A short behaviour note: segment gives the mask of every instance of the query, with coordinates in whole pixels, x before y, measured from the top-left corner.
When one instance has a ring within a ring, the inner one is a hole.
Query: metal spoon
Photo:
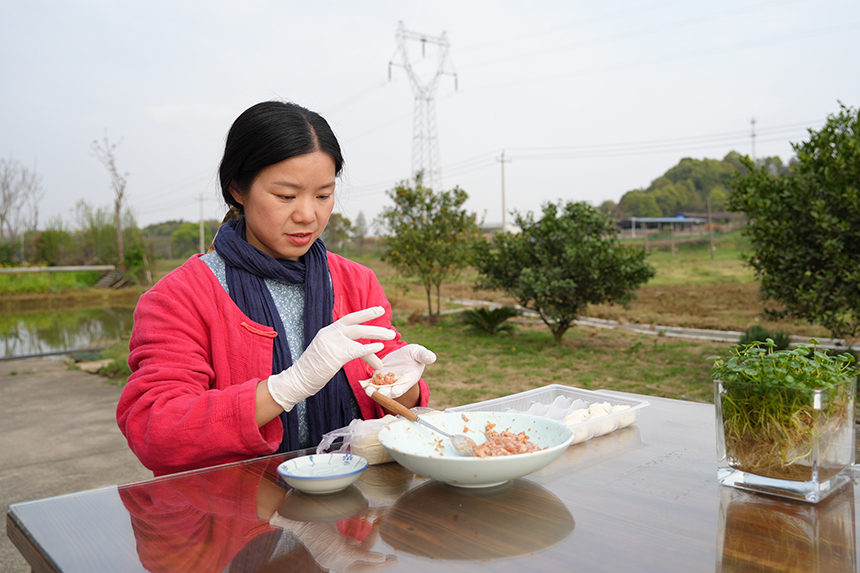
[[[472,439],[464,435],[459,434],[455,435],[448,434],[420,417],[419,415],[398,402],[374,390],[373,393],[368,392],[369,396],[375,401],[385,408],[402,416],[414,422],[417,422],[450,439],[454,447],[461,456],[474,456],[473,448],[476,444]]]

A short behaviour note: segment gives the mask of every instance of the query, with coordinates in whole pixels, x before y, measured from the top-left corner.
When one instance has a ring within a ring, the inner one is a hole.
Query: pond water
[[[0,315],[0,359],[5,359],[57,355],[76,350],[96,348],[110,345],[121,340],[126,340],[130,334],[133,322],[133,308],[104,307],[69,311],[50,311]]]

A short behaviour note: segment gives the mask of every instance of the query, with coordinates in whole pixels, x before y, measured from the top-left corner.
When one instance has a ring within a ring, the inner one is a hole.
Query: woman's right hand
[[[383,307],[374,307],[349,314],[320,330],[296,362],[290,367],[280,373],[270,376],[267,381],[267,388],[272,397],[286,412],[305,399],[314,395],[347,363],[357,358],[362,358],[374,369],[382,368],[382,360],[374,354],[384,348],[383,343],[360,344],[357,339],[392,340],[395,336],[395,330],[386,328],[361,324],[384,315]]]

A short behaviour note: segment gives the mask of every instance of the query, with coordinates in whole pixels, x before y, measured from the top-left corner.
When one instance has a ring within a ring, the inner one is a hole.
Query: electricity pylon
[[[435,102],[435,93],[442,75],[454,75],[456,88],[456,73],[449,69],[448,55],[450,44],[444,31],[439,38],[415,32],[407,31],[401,20],[397,30],[396,37],[398,46],[395,55],[389,63],[389,79],[391,79],[391,66],[399,66],[405,69],[410,80],[414,97],[412,167],[413,175],[423,171],[423,182],[425,187],[436,190],[442,185],[439,146],[436,123]],[[421,56],[425,57],[428,44],[436,46],[438,51],[435,72],[420,74],[417,65],[410,57],[407,44],[410,39],[421,43]],[[398,53],[401,61],[394,61]]]

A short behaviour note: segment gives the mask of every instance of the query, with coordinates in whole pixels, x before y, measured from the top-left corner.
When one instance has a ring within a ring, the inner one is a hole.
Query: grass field
[[[62,292],[73,290],[85,289],[95,284],[103,273],[96,271],[80,271],[78,272],[43,273],[0,274],[0,295],[53,292]]]
[[[426,295],[421,285],[399,278],[391,267],[373,257],[352,257],[375,270],[394,309],[395,325],[406,341],[422,344],[438,354],[438,362],[426,369],[425,378],[432,387],[432,407],[441,408],[492,398],[552,383],[557,383],[592,389],[602,388],[705,402],[713,401],[707,357],[728,351],[728,344],[681,340],[654,335],[638,335],[624,330],[577,326],[566,333],[561,345],[554,345],[551,332],[543,325],[521,324],[512,332],[492,335],[475,333],[460,324],[456,314],[447,315],[444,321],[431,327],[414,319],[427,311]],[[809,324],[765,322],[759,316],[764,308],[753,272],[742,261],[743,241],[737,234],[719,237],[713,261],[707,240],[693,243],[680,243],[674,254],[651,242],[649,260],[657,270],[657,276],[638,292],[638,298],[629,309],[606,305],[589,308],[587,315],[625,322],[742,331],[758,322],[773,331],[782,330],[803,336],[829,336],[825,330]],[[442,286],[443,310],[457,310],[462,299],[508,302],[502,293],[473,290],[475,272],[466,272],[457,280]],[[123,367],[125,356],[122,346],[110,356],[118,363],[104,373],[121,384],[127,374]],[[39,297],[42,303],[58,296],[77,297],[98,303],[126,292],[53,295]],[[157,279],[182,261],[159,261]],[[6,305],[21,306],[21,299],[5,297]]]
[[[438,409],[502,396],[554,383],[590,389],[609,389],[698,401],[712,401],[712,387],[708,377],[710,365],[705,358],[727,349],[725,345],[632,334],[624,331],[577,327],[566,334],[561,345],[554,344],[551,333],[543,326],[520,326],[514,332],[493,335],[471,332],[451,318],[443,325],[431,326],[400,324],[396,326],[406,341],[422,344],[437,353],[437,362],[426,369],[424,377],[432,389],[432,406]]]

